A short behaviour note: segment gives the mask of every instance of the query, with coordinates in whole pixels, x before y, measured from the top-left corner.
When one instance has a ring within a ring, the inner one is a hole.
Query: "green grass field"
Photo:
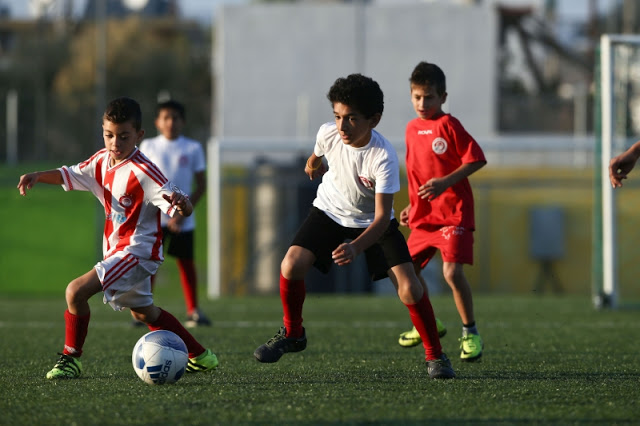
[[[458,360],[459,319],[449,294],[432,298],[437,314],[450,329],[442,341],[459,378],[442,383],[428,379],[421,348],[403,349],[397,343],[398,334],[410,326],[406,309],[395,297],[308,295],[304,315],[310,345],[303,353],[285,355],[277,364],[261,365],[252,356],[254,349],[273,335],[281,324],[282,313],[278,297],[225,298],[213,301],[204,299],[204,281],[201,277],[202,308],[211,316],[215,327],[194,330],[196,337],[216,352],[222,364],[212,373],[186,376],[174,385],[151,387],[138,380],[131,365],[131,350],[144,331],[130,326],[129,314],[103,306],[99,295],[92,299],[92,319],[83,357],[85,376],[76,381],[48,382],[44,377],[62,349],[64,334],[64,289],[70,280],[90,269],[98,258],[97,202],[87,193],[64,193],[61,188],[39,185],[24,199],[15,188],[21,173],[46,167],[25,166],[0,169],[0,221],[2,225],[0,254],[0,424],[23,425],[184,424],[524,424],[631,424],[640,422],[639,310],[595,311],[588,296],[543,297],[475,294],[476,312],[486,348],[482,362],[467,365]],[[160,271],[155,294],[156,303],[182,319],[185,312],[175,264],[168,258]],[[206,227],[198,227],[197,265],[202,278],[206,267]]]
[[[88,271],[102,257],[101,234],[104,223],[104,211],[93,195],[87,192],[74,191],[66,192],[59,186],[38,184],[23,198],[16,188],[20,175],[31,171],[57,168],[59,164],[38,164],[13,167],[0,167],[0,221],[2,228],[0,235],[0,295],[23,296],[32,294],[63,297],[66,285],[74,278]],[[196,233],[196,261],[200,276],[204,278],[206,269],[206,226],[198,226]],[[173,286],[179,291],[179,278],[174,259],[167,259],[158,277],[158,287]],[[206,201],[203,200],[199,215],[206,218]]]
[[[550,298],[479,296],[475,302],[486,347],[482,362],[466,365],[457,359],[459,322],[450,296],[439,296],[432,299],[440,317],[449,327],[449,334],[441,340],[446,351],[450,354],[459,377],[451,381],[428,380],[420,348],[405,349],[396,344],[398,334],[409,325],[406,308],[394,297],[308,295],[304,314],[309,344],[305,352],[285,355],[277,364],[263,365],[253,359],[253,350],[274,334],[281,322],[281,305],[276,297],[249,297],[205,302],[205,309],[212,314],[215,327],[195,329],[194,335],[218,354],[221,363],[217,371],[186,376],[174,385],[148,386],[137,378],[131,366],[131,349],[144,331],[130,326],[128,312],[115,313],[97,297],[92,302],[92,320],[83,358],[85,374],[80,380],[52,382],[43,379],[63,345],[63,299],[3,298],[0,302],[0,331],[3,361],[0,367],[0,424],[54,424],[58,425],[121,424],[519,424],[626,424],[638,422],[640,393],[639,325],[637,311],[595,312],[587,298]],[[181,301],[158,303],[176,313],[181,312]]]

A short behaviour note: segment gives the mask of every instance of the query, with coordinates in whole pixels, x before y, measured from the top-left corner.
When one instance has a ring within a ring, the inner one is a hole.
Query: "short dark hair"
[[[156,118],[162,110],[169,109],[177,112],[184,121],[186,118],[185,112],[185,108],[183,104],[177,101],[173,100],[166,100],[168,101],[159,102],[156,107]]]
[[[409,80],[412,85],[423,86],[434,86],[439,95],[443,95],[446,91],[446,78],[444,73],[440,67],[435,64],[421,61],[414,69]]]
[[[333,104],[337,103],[341,103],[349,106],[362,113],[367,119],[378,113],[382,114],[384,107],[383,93],[378,83],[369,77],[364,76],[360,74],[352,74],[344,78],[338,78],[331,87],[327,95],[328,100]]]
[[[107,106],[103,115],[103,120],[118,124],[124,123],[131,120],[137,132],[142,128],[142,114],[140,106],[138,102],[131,98],[125,97],[121,97],[111,101]]]

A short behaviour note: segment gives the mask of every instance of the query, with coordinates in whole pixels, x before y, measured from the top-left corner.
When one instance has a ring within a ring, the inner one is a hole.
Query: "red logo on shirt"
[[[432,143],[432,148],[434,152],[435,153],[439,155],[445,153],[447,149],[448,145],[446,140],[442,138],[438,137],[439,138],[434,139]]]
[[[361,176],[359,176],[359,179],[362,184],[368,189],[372,189],[374,186],[374,184],[365,177]]]
[[[126,209],[132,206],[133,204],[133,199],[132,195],[128,194],[124,194],[118,201],[119,201],[120,205]]]

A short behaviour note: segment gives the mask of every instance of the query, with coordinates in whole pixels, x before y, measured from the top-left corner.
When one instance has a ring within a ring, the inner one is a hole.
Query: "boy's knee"
[[[68,284],[66,288],[65,295],[66,300],[69,304],[76,303],[81,301],[80,288],[79,282],[77,280],[73,280]]]
[[[450,263],[452,264],[446,264],[443,268],[443,275],[445,279],[450,285],[455,287],[462,284],[464,280],[464,273],[462,264],[457,264]]]
[[[405,303],[417,303],[421,298],[423,294],[423,289],[419,281],[408,276],[403,277],[398,277],[397,284],[397,292],[400,299],[402,301]]]
[[[154,305],[142,308],[131,308],[131,314],[134,319],[138,321],[142,322],[146,324],[151,324],[155,322],[159,317],[161,313],[161,309]]]
[[[295,279],[301,276],[304,277],[306,274],[306,265],[298,257],[287,254],[283,259],[281,263],[281,272],[283,276],[289,279]]]

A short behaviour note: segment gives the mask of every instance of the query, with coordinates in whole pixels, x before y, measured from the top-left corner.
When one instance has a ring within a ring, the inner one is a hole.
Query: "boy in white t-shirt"
[[[338,78],[330,89],[327,97],[332,105],[335,121],[321,126],[317,136],[314,151],[306,162],[305,173],[312,179],[322,177],[311,212],[299,229],[281,264],[280,295],[284,313],[284,325],[274,337],[256,349],[254,355],[258,361],[268,363],[277,362],[284,353],[304,351],[307,344],[305,329],[302,325],[302,309],[306,294],[304,278],[309,269],[313,266],[326,273],[333,264],[344,265],[351,263],[361,253],[365,254],[369,271],[375,280],[389,276],[397,290],[399,298],[409,309],[411,319],[422,338],[429,377],[440,379],[454,378],[455,374],[450,362],[441,348],[432,307],[415,273],[407,246],[393,213],[393,194],[400,189],[398,158],[395,151],[389,142],[374,129],[380,121],[384,107],[383,94],[378,84],[370,78],[359,74],[352,74],[345,78]],[[328,167],[321,161],[325,156]]]
[[[130,309],[134,318],[146,324],[150,330],[168,330],[177,334],[185,343],[189,353],[187,372],[207,371],[218,366],[217,356],[201,345],[172,314],[154,305],[151,290],[150,278],[162,263],[162,242],[159,216],[161,211],[171,216],[177,214],[188,217],[194,210],[188,196],[164,176],[154,164],[135,147],[145,134],[141,127],[142,116],[139,104],[131,98],[118,98],[109,103],[103,115],[103,136],[105,147],[85,161],[74,166],[22,175],[17,186],[22,196],[38,182],[61,185],[65,191],[80,190],[92,192],[104,207],[106,217],[103,238],[103,258],[88,272],[70,282],[66,288],[65,335],[64,349],[53,369],[47,373],[46,379],[73,379],[82,376],[82,366],[80,359],[87,334],[90,317],[89,298],[102,291],[104,303],[109,303],[114,310]]]
[[[181,135],[185,120],[185,107],[174,99],[157,104],[156,110],[155,125],[159,133],[156,137],[143,140],[139,148],[147,157],[157,165],[167,178],[188,194],[194,209],[206,190],[205,161],[204,150],[199,142]],[[186,327],[211,326],[210,319],[199,309],[197,293],[197,274],[194,262],[194,246],[195,214],[186,217],[179,215],[171,216],[162,213],[161,220],[163,235],[163,244],[167,249],[167,254],[176,258],[187,312]],[[152,278],[152,289],[155,279],[155,274]]]

